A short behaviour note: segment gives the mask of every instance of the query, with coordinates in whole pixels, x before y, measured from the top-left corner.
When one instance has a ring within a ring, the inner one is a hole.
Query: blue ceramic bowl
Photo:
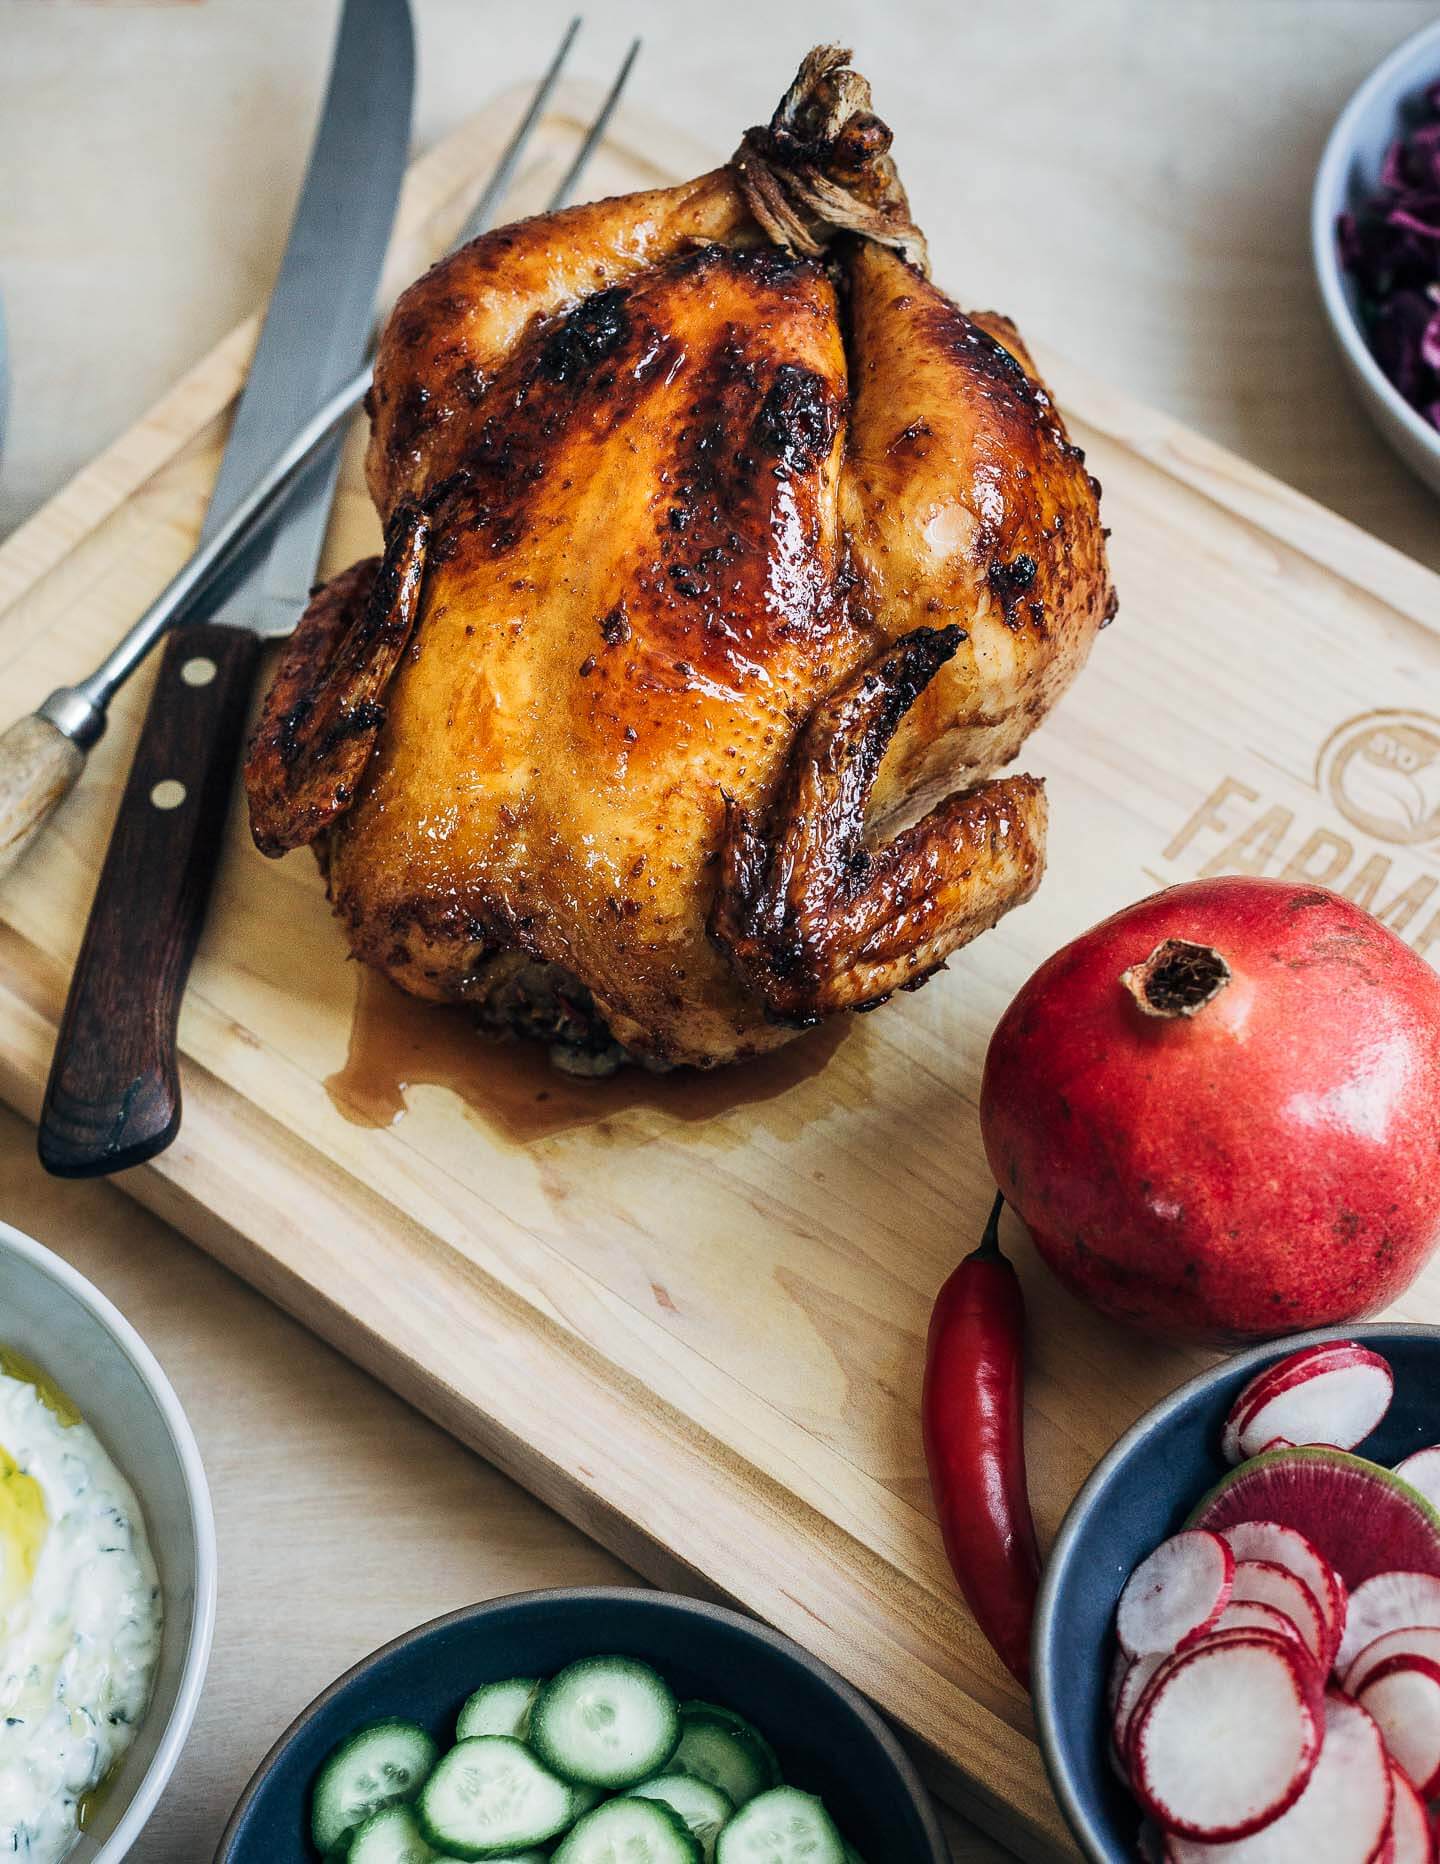
[[[452,1740],[457,1709],[478,1684],[520,1674],[549,1674],[582,1656],[615,1652],[644,1660],[663,1673],[681,1696],[718,1700],[749,1719],[773,1740],[788,1781],[822,1796],[844,1834],[861,1855],[886,1864],[948,1864],[950,1855],[925,1789],[888,1727],[856,1691],[797,1645],[738,1613],[679,1597],[639,1589],[601,1588],[519,1594],[457,1612],[414,1630],[371,1656],[325,1691],[282,1736],[247,1787],[217,1851],[216,1864],[296,1864],[315,1857],[307,1838],[309,1793],[318,1768],[334,1744],[366,1720],[393,1714],[420,1721],[443,1742]]]
[[[1147,1413],[1099,1463],[1066,1515],[1047,1566],[1038,1609],[1033,1654],[1035,1710],[1042,1749],[1054,1792],[1086,1856],[1096,1864],[1132,1864],[1140,1814],[1111,1771],[1107,1755],[1106,1684],[1113,1652],[1112,1631],[1116,1604],[1129,1573],[1159,1542],[1180,1528],[1202,1496],[1229,1471],[1219,1449],[1222,1426],[1236,1394],[1261,1367],[1305,1346],[1331,1339],[1358,1339],[1389,1359],[1397,1376],[1394,1404],[1380,1428],[1359,1451],[1387,1465],[1440,1438],[1440,1328],[1384,1323],[1321,1331],[1251,1349],[1196,1377]]]

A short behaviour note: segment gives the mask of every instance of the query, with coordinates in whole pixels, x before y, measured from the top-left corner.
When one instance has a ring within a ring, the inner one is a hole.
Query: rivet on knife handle
[[[100,1175],[143,1162],[168,1145],[178,1129],[181,1103],[176,1040],[180,1005],[223,841],[228,800],[259,649],[258,638],[244,629],[192,623],[170,636],[109,846],[67,1000],[41,1117],[38,1152],[47,1170],[64,1178]]]

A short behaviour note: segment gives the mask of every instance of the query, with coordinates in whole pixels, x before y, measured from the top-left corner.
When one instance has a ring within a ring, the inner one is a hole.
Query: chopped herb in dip
[[[76,1844],[85,1805],[125,1754],[148,1705],[161,1634],[161,1593],[137,1500],[93,1432],[55,1392],[7,1355],[0,1354],[0,1857],[28,1864],[58,1864]]]

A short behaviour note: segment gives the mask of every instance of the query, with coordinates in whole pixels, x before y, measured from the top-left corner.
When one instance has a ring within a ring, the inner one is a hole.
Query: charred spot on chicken
[[[964,314],[932,284],[882,125],[844,51],[823,46],[808,58],[768,127],[748,133],[731,163],[684,185],[569,209],[482,236],[405,292],[382,338],[371,397],[370,487],[386,528],[387,552],[321,589],[282,656],[246,765],[253,827],[266,853],[312,843],[353,952],[419,996],[476,1004],[486,1025],[522,1028],[600,1070],[628,1055],[654,1066],[719,1064],[771,1049],[806,1024],[913,987],[1036,887],[1043,864],[1045,805],[1037,780],[999,772],[1078,671],[1113,604],[1095,488],[1014,327],[995,313]]]

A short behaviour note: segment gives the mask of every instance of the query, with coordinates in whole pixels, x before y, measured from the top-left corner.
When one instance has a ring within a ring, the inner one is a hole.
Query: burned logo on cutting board
[[[1417,844],[1440,840],[1440,721],[1425,714],[1406,711],[1376,711],[1348,721],[1323,745],[1317,765],[1317,787],[1330,796],[1347,822],[1387,843]]]
[[[1310,776],[1287,784],[1263,774],[1272,761],[1252,766],[1248,781],[1232,775],[1222,776],[1164,847],[1163,860],[1181,871],[1150,876],[1166,885],[1173,879],[1233,873],[1259,874],[1329,887],[1369,910],[1431,960],[1440,965],[1440,717],[1409,709],[1375,709],[1350,717],[1334,729],[1319,748]]]

